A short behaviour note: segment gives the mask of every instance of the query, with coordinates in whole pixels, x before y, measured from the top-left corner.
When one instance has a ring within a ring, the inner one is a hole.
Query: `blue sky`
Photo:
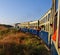
[[[52,0],[0,0],[0,23],[5,24],[11,24],[24,22],[28,21],[32,21],[40,19],[40,17],[50,9],[52,5]]]

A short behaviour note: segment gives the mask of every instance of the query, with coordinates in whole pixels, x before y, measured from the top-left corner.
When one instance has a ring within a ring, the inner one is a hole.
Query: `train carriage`
[[[52,0],[53,4],[52,5],[52,12],[53,24],[53,28],[52,41],[52,45],[51,47],[52,51],[51,49],[52,55],[60,55],[60,0]]]
[[[37,21],[33,21],[29,22],[29,32],[33,34],[38,35],[38,31],[39,25],[39,20],[35,20]]]
[[[37,20],[35,21],[33,21],[29,22],[29,27],[32,29],[38,29],[39,24],[37,23],[40,21]]]
[[[21,31],[26,32],[28,32],[29,24],[29,22],[25,22],[21,23],[18,25]]]
[[[52,27],[50,25],[51,14],[51,10],[51,9],[47,11],[49,12],[44,13],[46,14],[42,16],[39,21],[39,26],[41,29],[41,31],[39,35],[40,35],[40,36],[44,41],[44,43],[45,41],[47,45],[50,45],[51,39],[51,32],[50,34]],[[43,32],[42,33],[42,31],[43,31]],[[42,34],[42,35],[41,36],[41,34]],[[45,35],[44,36],[44,34],[45,34]]]
[[[47,32],[49,32],[50,21],[51,13],[51,8],[49,11],[45,13],[45,15],[40,18],[39,23],[39,27],[41,27],[41,29]]]
[[[24,28],[29,28],[29,22],[22,22],[24,23],[20,23],[19,27]]]

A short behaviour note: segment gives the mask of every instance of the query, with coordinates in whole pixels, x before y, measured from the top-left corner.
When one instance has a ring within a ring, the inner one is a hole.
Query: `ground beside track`
[[[41,40],[40,38],[34,35],[28,34],[30,33],[19,32],[15,29],[10,29],[6,28],[8,29],[2,30],[0,32],[0,55],[50,55],[50,52],[46,49],[45,45]]]

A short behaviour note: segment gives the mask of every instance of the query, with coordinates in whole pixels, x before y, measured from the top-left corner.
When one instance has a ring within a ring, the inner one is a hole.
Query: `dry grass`
[[[0,26],[0,30],[6,30],[7,28],[3,26]]]
[[[45,48],[43,43],[41,43],[41,40],[37,37],[33,35],[31,35],[27,33],[18,32],[16,29],[10,29],[6,30],[3,30],[8,32],[5,32],[5,35],[2,31],[3,35],[0,36],[4,37],[0,39],[0,46],[4,46],[3,47],[2,53],[0,52],[1,55],[49,55],[49,54],[46,48]]]

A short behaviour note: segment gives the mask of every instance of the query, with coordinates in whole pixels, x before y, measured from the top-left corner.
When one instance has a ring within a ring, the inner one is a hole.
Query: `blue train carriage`
[[[45,43],[49,46],[51,41],[50,32],[52,31],[49,31],[53,28],[50,27],[50,22],[51,14],[51,10],[51,9],[47,11],[49,12],[47,12],[40,18],[39,22],[39,26],[41,29],[41,31],[39,33],[39,37],[41,37]]]
[[[39,25],[39,20],[35,20],[37,21],[33,21],[29,22],[29,29],[30,27],[29,32],[33,34],[38,35],[38,31]]]
[[[52,37],[51,50],[51,55],[60,55],[60,0],[52,0],[53,4],[52,5],[52,13],[53,25],[53,32]]]

